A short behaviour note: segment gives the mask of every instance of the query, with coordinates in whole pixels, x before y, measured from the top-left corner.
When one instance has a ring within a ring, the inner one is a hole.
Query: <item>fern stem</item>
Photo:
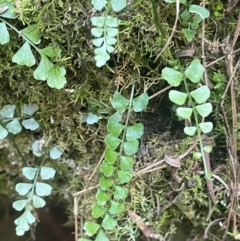
[[[26,37],[23,35],[24,34],[8,22],[4,20],[4,19],[0,17],[0,20],[10,27],[12,29],[17,33],[19,37],[21,37],[26,41],[34,48],[35,48],[38,53],[41,54],[39,49]]]
[[[29,196],[29,203],[31,202],[34,194],[35,186],[36,188],[36,183],[38,179],[39,172],[43,165],[46,159],[47,155],[45,154],[43,157],[43,159],[41,163],[37,169],[34,180],[31,192]]]
[[[123,151],[123,146],[126,134],[128,124],[131,112],[131,108],[133,99],[134,93],[135,84],[133,83],[132,87],[131,94],[128,107],[127,116],[126,118],[124,130],[122,140],[123,140],[120,147],[119,156],[121,156]]]
[[[201,154],[202,159],[204,168],[205,178],[207,180],[209,180],[211,176],[208,170],[207,164],[204,152],[204,148],[201,135],[201,131],[198,120],[198,117],[194,102],[189,90],[186,78],[184,74],[182,66],[179,59],[178,60],[178,64],[180,67],[181,72],[183,77],[183,81],[184,83],[185,89],[187,93],[190,104],[193,110],[193,113],[196,127],[197,131],[197,137],[198,137]]]
[[[16,150],[22,160],[23,163],[26,167],[27,165],[27,163],[19,148],[14,139],[14,138],[11,133],[8,132],[8,138],[12,144],[13,146]],[[3,126],[4,126],[2,121],[0,121],[0,125]]]
[[[27,165],[27,163],[18,146],[16,143],[14,138],[11,134],[10,132],[8,135],[8,137],[9,139],[19,155],[22,160],[23,163],[26,167]]]

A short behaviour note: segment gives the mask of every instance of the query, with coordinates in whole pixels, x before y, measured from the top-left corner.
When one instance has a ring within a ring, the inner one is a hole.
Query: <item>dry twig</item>
[[[232,43],[229,49],[228,48],[225,60],[229,82],[227,87],[222,97],[221,105],[225,123],[226,136],[227,144],[230,160],[230,166],[232,171],[233,181],[233,186],[231,196],[231,200],[227,222],[225,231],[224,236],[224,240],[227,235],[228,230],[230,222],[230,220],[233,220],[233,229],[232,233],[235,234],[237,233],[237,225],[236,210],[238,203],[237,199],[238,193],[238,188],[240,176],[240,172],[239,167],[237,153],[237,105],[236,98],[235,85],[237,81],[235,77],[235,73],[240,63],[239,59],[234,69],[234,59],[233,50],[236,42],[239,36],[240,30],[240,14],[239,12],[238,20],[233,39]],[[224,106],[226,93],[230,87],[231,100],[232,114],[232,125],[231,129],[230,129],[225,110]]]

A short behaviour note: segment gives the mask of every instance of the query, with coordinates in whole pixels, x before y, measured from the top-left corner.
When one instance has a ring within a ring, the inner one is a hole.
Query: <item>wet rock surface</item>
[[[36,230],[33,228],[22,236],[17,236],[15,231],[15,227],[14,220],[20,216],[20,213],[13,210],[10,205],[10,200],[7,196],[2,196],[0,200],[0,240],[5,241],[74,241],[73,229],[69,227],[65,227],[64,223],[66,222],[66,216],[64,213],[64,211],[59,208],[51,210],[48,208],[39,209],[37,213],[39,221],[36,224]]]

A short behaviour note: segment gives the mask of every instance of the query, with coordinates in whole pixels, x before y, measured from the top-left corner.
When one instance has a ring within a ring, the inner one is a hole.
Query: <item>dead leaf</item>
[[[145,237],[150,237],[152,233],[151,228],[147,227],[143,221],[141,217],[134,212],[130,210],[128,210],[128,214],[131,219],[136,223],[137,227],[141,230]]]
[[[175,169],[172,173],[172,177],[177,183],[181,183],[182,182],[182,178],[178,175],[178,169]]]
[[[166,154],[164,156],[164,161],[169,165],[174,167],[179,168],[181,167],[180,158],[178,157],[175,158],[170,156]]]

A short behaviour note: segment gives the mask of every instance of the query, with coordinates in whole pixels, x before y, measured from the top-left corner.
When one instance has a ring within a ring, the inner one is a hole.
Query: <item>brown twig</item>
[[[173,87],[172,86],[168,86],[163,89],[155,93],[148,98],[149,100],[154,98],[159,95],[163,93],[169,89]]]
[[[216,196],[214,192],[213,183],[212,179],[211,178],[208,180],[206,180],[206,183],[209,195],[213,203],[216,204]],[[210,173],[211,172],[210,159],[209,153],[208,153],[204,151],[205,159],[208,173]]]
[[[159,234],[153,233],[151,228],[146,225],[141,217],[134,212],[130,210],[128,210],[128,214],[131,219],[136,223],[137,227],[141,230],[143,234],[147,239],[148,240],[150,239],[148,238],[156,239],[160,241],[164,241],[165,239],[163,235]]]
[[[213,61],[206,65],[206,69],[207,68],[222,60],[226,58],[226,55],[223,56]],[[237,49],[231,53],[235,54],[239,52],[240,52],[240,48]]]
[[[211,226],[215,224],[220,222],[220,221],[224,220],[224,218],[220,218],[218,219],[217,219],[213,221],[209,224],[205,230],[204,235],[204,239],[208,239],[208,232]]]
[[[152,164],[146,167],[135,173],[134,172],[134,177],[148,173],[154,171],[158,169],[161,169],[168,166],[165,163],[165,159],[158,161],[156,159],[152,162],[155,162],[155,163]],[[193,142],[192,142],[190,147],[183,153],[176,157],[174,158],[180,160],[187,156],[193,149],[197,144],[199,140],[196,138],[194,138]],[[205,139],[206,137],[205,135],[201,138]],[[162,165],[159,167],[157,166]]]
[[[234,69],[233,65],[234,59],[233,53],[233,49],[238,38],[240,33],[240,14],[239,12],[238,20],[231,46],[226,56],[225,61],[227,69],[227,73],[229,80],[227,87],[222,97],[221,105],[224,117],[225,124],[227,127],[226,131],[227,135],[226,136],[228,149],[230,160],[230,166],[232,171],[233,179],[233,183],[231,199],[226,227],[224,235],[224,240],[227,235],[228,229],[230,224],[230,220],[234,221],[233,222],[233,229],[232,233],[234,234],[237,232],[236,213],[235,211],[237,206],[237,200],[239,180],[240,176],[238,160],[237,151],[237,106],[235,88],[235,84],[237,81],[235,78],[235,73],[240,63],[240,58],[238,61]],[[225,98],[227,91],[230,87],[231,100],[232,114],[232,129],[230,130],[226,115],[224,107]]]
[[[104,158],[104,156],[105,150],[102,154],[102,155],[95,168],[91,175],[88,179],[89,182],[95,174],[99,168],[99,167],[102,162]]]
[[[240,0],[230,0],[228,3],[226,10],[227,13],[228,11],[228,13],[232,11],[239,1]]]
[[[99,185],[95,185],[97,186],[91,186],[93,187],[86,188],[80,191],[73,194],[73,197],[76,197],[88,191],[95,189],[99,187]]]
[[[75,195],[74,200],[74,206],[73,210],[74,218],[75,234],[75,241],[79,240],[78,239],[78,207],[79,197],[76,197]]]
[[[75,241],[79,240],[78,239],[78,213],[79,215],[78,210],[79,200],[81,195],[85,192],[95,189],[99,187],[99,185],[97,185],[92,187],[86,188],[80,191],[73,194],[74,203],[73,210],[74,219],[75,233]]]
[[[202,57],[202,64],[204,68],[204,77],[203,79],[205,84],[211,89],[213,89],[214,85],[213,84],[209,79],[207,73],[206,63],[205,52],[205,43],[204,39],[205,33],[205,19],[203,19],[202,22],[202,39],[201,44],[202,54],[201,59]],[[204,8],[205,6],[205,1],[202,1],[203,5]]]

